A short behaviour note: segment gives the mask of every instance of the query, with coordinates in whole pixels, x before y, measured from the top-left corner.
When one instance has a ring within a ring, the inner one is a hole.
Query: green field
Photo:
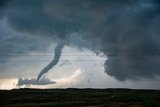
[[[22,89],[4,90],[0,90],[0,106],[9,107],[44,107],[48,106],[53,107],[102,107],[160,107],[160,90],[142,90],[122,89],[75,89],[69,88],[71,89]]]

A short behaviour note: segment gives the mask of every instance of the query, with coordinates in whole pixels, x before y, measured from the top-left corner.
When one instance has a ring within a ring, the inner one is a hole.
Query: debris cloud
[[[22,79],[24,78],[19,78],[18,81],[17,86],[20,86],[18,87],[25,85],[27,86],[32,85],[48,85],[57,83],[54,81],[52,81],[46,78],[42,78],[41,80],[37,81],[36,78],[32,78],[30,79],[26,78]]]

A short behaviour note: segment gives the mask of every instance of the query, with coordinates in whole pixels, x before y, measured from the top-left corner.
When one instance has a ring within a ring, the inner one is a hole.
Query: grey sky
[[[62,50],[62,58],[68,60],[72,63],[61,67],[58,65],[54,67],[61,72],[68,66],[68,72],[73,72],[80,68],[84,71],[90,71],[99,73],[102,72],[107,76],[111,76],[115,84],[119,83],[118,87],[124,87],[123,83],[127,82],[143,81],[142,83],[146,81],[146,88],[148,84],[149,88],[153,83],[149,81],[159,82],[160,68],[160,30],[160,2],[157,0],[121,0],[123,1],[115,0],[63,0],[1,0],[0,3],[0,74],[1,72],[0,78],[19,78],[23,76],[34,78],[52,59],[54,55],[54,48],[56,44],[65,43],[65,48],[68,48],[70,52],[67,50]],[[98,62],[99,65],[97,71],[93,71],[92,69],[96,60],[104,62]],[[82,53],[86,55],[78,56],[74,55],[77,51],[79,54],[82,50],[86,50]],[[78,57],[82,61],[77,61],[75,66],[72,61],[78,60]],[[60,62],[57,64],[62,64],[64,60],[60,58]],[[102,79],[98,76],[93,78],[96,80]],[[97,54],[98,56],[90,58],[93,54]],[[134,84],[131,88],[137,87],[139,86]],[[106,87],[110,85],[104,84],[102,86]],[[71,58],[67,56],[67,51]],[[84,80],[89,77],[84,76]],[[102,57],[99,56],[103,53]],[[56,69],[52,68],[51,71]],[[96,87],[102,87],[97,85]],[[94,82],[96,84],[100,83]],[[83,61],[88,60],[90,61]]]

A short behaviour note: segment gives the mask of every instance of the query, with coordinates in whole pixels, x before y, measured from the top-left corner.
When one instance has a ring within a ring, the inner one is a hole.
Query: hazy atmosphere
[[[50,88],[122,88],[145,89],[160,89],[160,11],[160,0],[0,0],[0,89],[27,88],[43,88],[41,89]]]

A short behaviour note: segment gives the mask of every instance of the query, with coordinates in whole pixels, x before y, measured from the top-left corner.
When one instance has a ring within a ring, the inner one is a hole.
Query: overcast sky
[[[9,89],[22,87],[39,88],[98,88],[117,88],[160,89],[160,8],[160,2],[157,0],[0,0],[0,89]]]

